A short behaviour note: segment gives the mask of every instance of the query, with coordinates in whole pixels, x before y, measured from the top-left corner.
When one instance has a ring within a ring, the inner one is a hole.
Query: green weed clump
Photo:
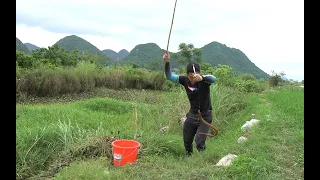
[[[88,62],[82,62],[73,67],[53,67],[53,66],[44,64],[34,69],[29,69],[21,70],[21,68],[17,67],[16,85],[16,96],[18,100],[27,96],[34,97],[56,97],[67,94],[87,92],[91,92],[96,88],[103,87],[117,90],[126,88],[131,89],[140,89],[163,90],[165,81],[164,73],[161,71],[150,71],[141,68],[123,67],[111,66],[107,68],[98,66],[96,64]]]
[[[119,132],[120,138],[132,139],[136,137],[142,145],[140,152],[141,157],[154,155],[161,156],[169,155],[175,157],[180,157],[184,155],[184,150],[181,137],[181,126],[178,122],[181,117],[184,117],[189,105],[182,87],[174,91],[128,90],[119,91],[107,89],[103,98],[92,98],[65,104],[53,104],[17,105],[17,177],[27,177],[37,175],[41,172],[53,173],[55,168],[61,168],[77,159],[83,159],[95,157],[106,157],[110,159],[110,143],[105,141],[102,137],[110,137],[114,136]],[[221,98],[214,87],[211,93],[217,93],[212,99]],[[167,125],[169,127],[164,133],[160,130]],[[45,128],[42,132],[40,137],[39,130]],[[236,95],[230,92],[232,96]],[[134,115],[137,111],[137,117]]]

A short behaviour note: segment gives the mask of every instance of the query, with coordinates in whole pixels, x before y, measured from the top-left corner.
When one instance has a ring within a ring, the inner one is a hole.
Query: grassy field
[[[52,178],[60,180],[65,179],[131,179],[182,179],[186,180],[219,179],[304,179],[304,91],[300,88],[274,88],[259,94],[253,93],[247,94],[239,93],[232,89],[212,87],[212,96],[214,124],[219,129],[219,136],[207,139],[207,151],[200,153],[196,152],[190,157],[185,156],[182,138],[182,127],[178,122],[180,118],[184,116],[189,107],[188,101],[183,89],[172,92],[136,90],[126,90],[116,91],[103,89],[99,90],[99,96],[81,99],[75,101],[53,102],[45,103],[41,102],[22,104],[17,104],[16,137],[16,163],[17,179],[31,177],[35,179]],[[122,167],[115,167],[111,164],[110,151],[111,145],[100,141],[102,136],[116,136],[122,139],[136,139],[142,144],[136,164]],[[261,122],[252,128],[246,142],[238,145],[237,140],[242,134],[241,126],[247,121],[253,118],[252,113]],[[214,166],[221,158],[230,153],[238,155],[227,168]],[[163,132],[159,129],[168,126],[168,130]]]

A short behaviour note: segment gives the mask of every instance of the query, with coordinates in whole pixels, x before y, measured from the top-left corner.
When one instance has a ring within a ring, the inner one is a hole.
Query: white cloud
[[[46,47],[51,46],[59,40],[71,34],[63,34],[46,31],[44,30],[40,27],[28,27],[24,25],[17,25],[16,28],[16,35],[23,43],[27,43],[28,42],[33,44],[39,47],[43,47],[48,48]]]
[[[180,42],[192,43],[197,47],[201,47],[213,41],[217,41],[231,47],[239,49],[247,55],[249,59],[265,72],[270,73],[272,69],[281,68],[289,76],[298,74],[303,80],[304,42],[304,2],[300,0],[259,0],[186,0],[178,1],[171,34],[169,51],[177,51]],[[100,49],[112,49],[116,51],[123,49],[131,50],[136,45],[151,42],[158,44],[161,48],[166,49],[175,0],[137,0],[133,1],[123,0],[77,0],[61,0],[49,1],[31,0],[27,1],[17,0],[16,4],[17,20],[17,37],[23,42],[28,42],[45,47],[50,46],[65,36],[74,34],[87,40]],[[294,69],[288,64],[300,64]]]
[[[51,46],[61,39],[65,37],[65,36],[69,36],[71,34],[63,34],[51,32],[45,30],[40,27],[28,27],[24,25],[20,25],[16,27],[16,36],[24,43],[28,42],[40,47],[46,47]],[[129,50],[132,48],[124,44],[126,43],[120,39],[116,38],[91,35],[81,35],[76,35],[86,40],[101,50],[107,49],[111,49],[116,51],[120,51],[121,49],[125,49]],[[24,36],[27,34],[29,36]]]

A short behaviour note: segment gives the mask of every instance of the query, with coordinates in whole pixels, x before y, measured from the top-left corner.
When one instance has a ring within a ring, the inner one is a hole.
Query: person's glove
[[[204,80],[203,79],[203,77],[199,74],[194,74],[193,79],[197,82]]]

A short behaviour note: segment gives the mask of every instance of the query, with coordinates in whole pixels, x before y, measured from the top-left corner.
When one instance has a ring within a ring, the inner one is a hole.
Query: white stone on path
[[[229,166],[231,163],[233,159],[237,157],[237,155],[231,154],[229,152],[229,154],[222,158],[215,166]]]

